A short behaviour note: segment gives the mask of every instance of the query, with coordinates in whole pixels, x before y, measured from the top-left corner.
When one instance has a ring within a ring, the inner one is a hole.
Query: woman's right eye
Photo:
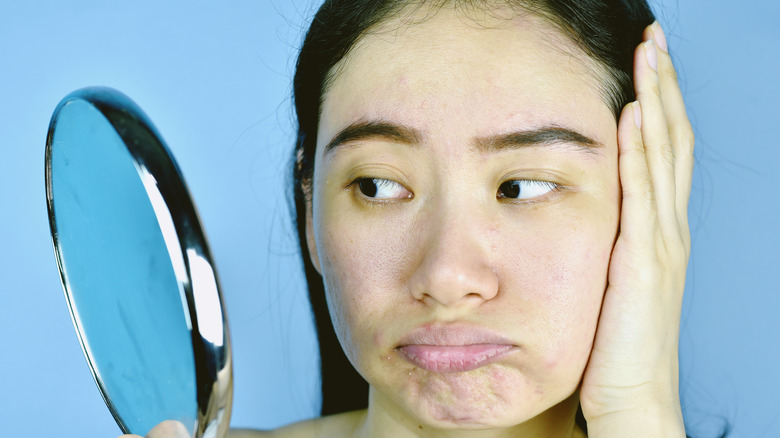
[[[412,193],[402,185],[394,181],[380,178],[359,178],[355,183],[360,192],[366,197],[379,200],[386,199],[407,199],[412,197]]]

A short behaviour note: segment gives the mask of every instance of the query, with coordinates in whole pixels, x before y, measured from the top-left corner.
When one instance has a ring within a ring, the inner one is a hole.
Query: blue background
[[[236,385],[232,426],[266,428],[313,416],[318,411],[315,349],[283,179],[294,136],[289,98],[295,51],[318,0],[190,1],[4,1],[0,4],[0,349],[0,432],[3,436],[112,437],[119,433],[93,382],[77,341],[59,282],[48,229],[43,180],[44,144],[49,118],[58,101],[72,90],[92,84],[117,87],[137,102],[152,119],[177,158],[201,214],[219,270],[233,335]],[[780,437],[780,286],[780,193],[780,142],[777,138],[780,65],[779,3],[771,1],[725,2],[668,0],[655,5],[680,68],[681,81],[697,136],[697,164],[690,210],[693,240],[681,334],[681,384],[689,427],[705,436],[726,416],[733,424],[733,437]]]

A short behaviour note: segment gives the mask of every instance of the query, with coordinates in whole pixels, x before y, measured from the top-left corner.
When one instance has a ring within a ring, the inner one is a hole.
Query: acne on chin
[[[405,396],[407,404],[411,405],[413,412],[426,422],[446,428],[453,427],[478,429],[488,427],[505,427],[521,423],[538,414],[537,410],[539,405],[544,399],[544,390],[525,379],[521,373],[506,366],[494,364],[483,368],[463,373],[452,373],[434,374],[425,372],[413,373],[406,383]]]

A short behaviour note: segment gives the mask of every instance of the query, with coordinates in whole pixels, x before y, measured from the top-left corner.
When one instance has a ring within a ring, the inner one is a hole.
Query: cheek
[[[476,321],[510,333],[527,346],[529,354],[524,367],[532,381],[562,394],[573,389],[578,383],[590,352],[606,281],[610,256],[617,228],[619,203],[616,195],[609,202],[586,199],[582,205],[561,203],[560,212],[546,211],[537,218],[525,218],[519,226],[517,216],[507,216],[506,223],[493,223],[493,233],[484,233],[490,249],[486,254],[499,273],[502,291],[492,303],[486,303],[471,316]],[[324,208],[315,215],[315,231],[329,308],[336,332],[348,358],[361,373],[371,372],[380,356],[385,357],[386,333],[403,327],[419,315],[420,309],[409,291],[409,278],[419,263],[420,242],[424,241],[423,226],[412,217],[396,217],[373,220],[335,208]]]
[[[348,217],[337,212],[324,212],[317,228],[318,248],[326,290],[328,305],[337,335],[350,360],[359,370],[360,353],[369,351],[374,341],[371,334],[381,332],[381,322],[388,310],[398,309],[408,295],[404,293],[405,287],[407,252],[414,248],[413,237],[404,232],[405,228],[400,220],[380,222],[362,221],[350,221]]]
[[[519,330],[530,333],[531,347],[537,354],[537,364],[541,367],[538,371],[543,375],[558,376],[562,373],[578,378],[589,356],[606,285],[609,262],[617,228],[617,207],[614,212],[599,220],[589,217],[560,214],[553,222],[523,232],[517,239],[526,239],[522,250],[514,249],[515,255],[509,258],[518,261],[505,265],[507,283],[506,290],[515,292],[519,298],[510,301],[509,307],[519,325]]]

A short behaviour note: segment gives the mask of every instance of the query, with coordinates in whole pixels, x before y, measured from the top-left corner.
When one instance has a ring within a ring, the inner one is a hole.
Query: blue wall
[[[44,193],[43,154],[48,120],[58,101],[70,91],[88,85],[107,85],[120,89],[136,101],[152,119],[177,158],[197,204],[217,262],[229,313],[234,345],[236,385],[233,426],[268,428],[313,415],[317,410],[314,342],[295,253],[296,245],[281,180],[293,136],[288,96],[295,51],[316,0],[235,1],[221,8],[215,2],[69,1],[0,2],[0,309],[1,356],[0,429],[3,436],[113,437],[119,433],[93,382],[72,327],[59,282],[48,230]],[[698,138],[691,216],[694,242],[686,295],[681,338],[681,367],[688,422],[706,435],[720,415],[731,418],[735,437],[780,437],[780,317],[780,230],[780,143],[775,132],[780,98],[780,34],[775,27],[780,8],[776,2],[720,2],[667,0],[656,7],[678,61],[683,88]]]

